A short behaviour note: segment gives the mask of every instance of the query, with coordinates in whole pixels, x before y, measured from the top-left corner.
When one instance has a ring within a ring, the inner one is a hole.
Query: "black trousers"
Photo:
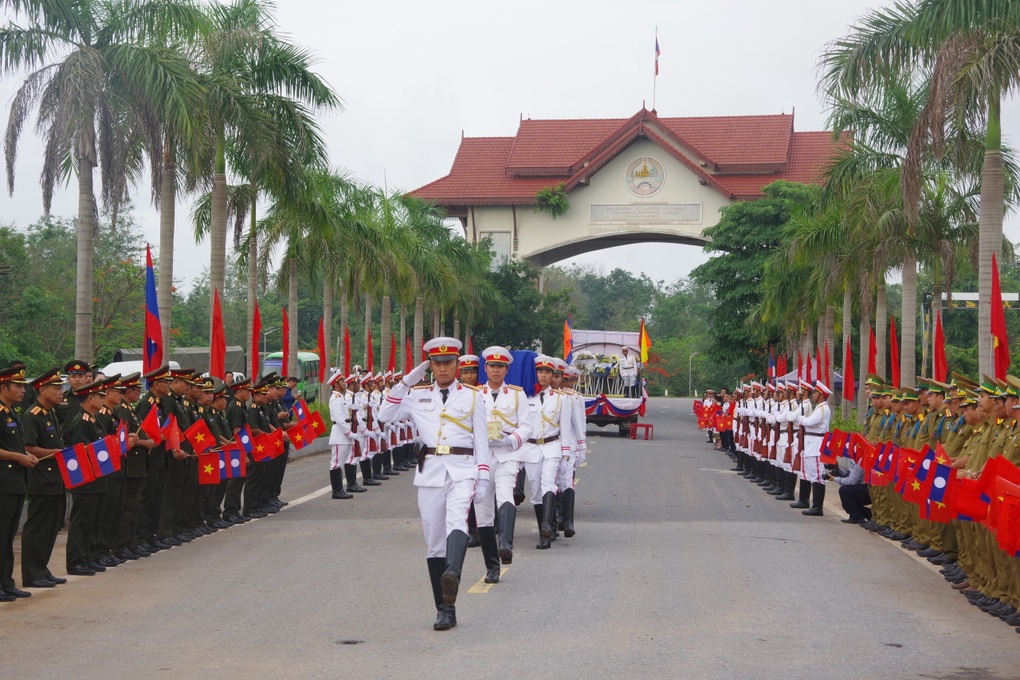
[[[98,538],[98,552],[102,553],[118,549],[120,520],[124,502],[125,488],[125,477],[110,477],[108,481],[108,491],[100,520],[100,530]]]
[[[168,463],[164,483],[162,500],[159,511],[159,515],[157,537],[161,539],[171,537],[179,533],[179,528],[176,523],[184,489],[187,472],[187,460],[179,460],[172,458]]]
[[[0,588],[6,589],[16,587],[13,577],[14,557],[14,542],[24,505],[24,494],[5,494],[0,496]]]
[[[67,566],[89,562],[98,557],[96,548],[99,535],[100,523],[106,498],[105,494],[72,494],[72,501],[67,540],[66,559]]]
[[[247,481],[246,477],[240,477],[227,480],[223,501],[223,516],[229,516],[240,513],[242,509],[242,491],[245,489]]]
[[[244,489],[244,513],[261,508],[265,503],[264,495],[265,491],[268,469],[268,462],[253,462],[247,466],[247,478]]]
[[[868,507],[872,502],[868,488],[866,484],[860,484],[858,485],[843,485],[839,487],[839,494],[841,503],[843,508],[848,514],[850,519],[858,520],[865,519],[870,519],[872,515],[871,509]]]
[[[164,481],[166,469],[162,467],[157,468],[150,466],[142,487],[136,540],[145,540],[155,537],[158,531],[160,510],[162,503]]]
[[[59,530],[63,523],[66,506],[66,494],[38,496],[32,495],[28,497],[27,517],[22,534],[22,554],[21,569],[23,582],[47,578],[51,573],[48,567]]]
[[[140,516],[140,507],[142,492],[146,478],[125,478],[124,483],[124,496],[118,525],[116,550],[126,547],[132,549],[136,548],[138,543],[138,532]]]

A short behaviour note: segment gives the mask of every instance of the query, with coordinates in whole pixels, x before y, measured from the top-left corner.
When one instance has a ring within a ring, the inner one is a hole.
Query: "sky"
[[[521,118],[628,118],[645,105],[652,109],[655,32],[662,52],[654,106],[662,117],[795,113],[795,131],[825,130],[827,111],[816,89],[818,60],[827,43],[847,34],[850,26],[868,10],[890,4],[871,0],[820,2],[816,0],[646,0],[640,3],[598,0],[519,0],[513,3],[387,0],[330,3],[322,0],[280,0],[275,8],[279,31],[316,55],[314,70],[332,86],[344,102],[344,111],[318,116],[333,165],[363,181],[409,192],[448,173],[462,136],[513,136]],[[615,266],[671,284],[708,258],[701,248],[686,245],[642,244],[603,250],[562,261],[561,265],[581,263],[610,271]],[[41,215],[41,193],[38,182],[42,144],[27,125],[18,156],[15,194],[0,193],[0,222],[25,226]],[[190,221],[191,197],[182,197],[177,213],[175,277],[185,288],[208,267],[209,245],[194,243]],[[140,186],[135,194],[136,216],[148,241],[158,245],[158,213],[150,206],[148,186]],[[58,190],[52,213],[70,217],[77,214],[76,185]],[[1020,132],[1020,104],[1007,102],[1002,116],[1006,144]],[[0,79],[4,119],[21,78]],[[1008,216],[1005,232],[1012,241],[1020,240],[1020,220]]]

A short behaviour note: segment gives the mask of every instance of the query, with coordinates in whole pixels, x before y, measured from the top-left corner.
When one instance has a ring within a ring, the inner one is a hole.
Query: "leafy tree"
[[[562,292],[540,293],[538,289],[538,271],[523,261],[511,260],[489,274],[487,278],[508,303],[483,316],[478,325],[473,327],[473,342],[476,349],[481,349],[489,345],[498,344],[513,349],[535,349],[540,342],[545,352],[557,353],[561,350],[563,324],[569,311],[567,295]]]

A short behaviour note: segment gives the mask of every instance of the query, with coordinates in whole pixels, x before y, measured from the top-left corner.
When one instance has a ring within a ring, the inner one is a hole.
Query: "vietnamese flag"
[[[284,433],[285,432],[283,428],[279,428],[268,434],[267,442],[270,448],[271,457],[276,457],[283,454],[285,450]]]
[[[326,431],[326,427],[322,416],[320,412],[317,411],[312,413],[309,419],[309,423],[316,436],[322,436]]]
[[[934,379],[939,382],[945,382],[948,374],[948,368],[945,350],[945,341],[940,309],[936,314],[936,320],[934,333],[933,374]]]
[[[225,363],[226,343],[222,312],[217,288],[214,291],[212,321],[210,349],[210,362],[209,375],[222,379],[225,375]]]
[[[84,445],[76,444],[61,451],[55,457],[64,485],[68,489],[74,488],[93,481],[95,477],[88,460]]]
[[[141,428],[148,436],[151,439],[158,445],[163,441],[162,430],[162,425],[159,421],[158,407],[153,406],[143,420],[141,424]]]
[[[270,441],[271,433],[264,433],[254,437],[252,441],[251,454],[255,461],[261,462],[273,458],[273,446]]]
[[[199,474],[198,481],[199,485],[220,484],[220,472],[221,458],[219,452],[199,454]]]
[[[200,418],[193,425],[184,431],[184,436],[191,445],[196,454],[203,454],[215,445],[215,439],[204,419]]]
[[[302,449],[314,440],[314,433],[310,433],[305,424],[300,424],[285,432],[296,450]]]
[[[326,379],[326,368],[329,362],[329,358],[327,352],[325,340],[324,323],[324,319],[320,315],[320,320],[318,330],[318,342],[317,347],[320,359],[319,362],[319,380],[320,384],[324,383]]]
[[[895,321],[894,317],[890,317],[889,346],[890,344],[890,360],[892,383],[893,387],[900,388],[900,374],[898,340],[897,341]]]
[[[916,461],[907,474],[902,495],[906,501],[923,507],[929,496],[932,482],[929,478],[929,472],[935,460],[935,452],[929,449],[926,455]]]
[[[165,429],[165,437],[167,444],[168,451],[181,451],[181,432],[175,416],[171,415],[168,419]]]
[[[993,340],[993,351],[995,367],[995,377],[999,380],[1004,380],[1008,371],[1011,362],[1008,342],[1007,331],[996,257],[993,252],[992,259],[991,323],[991,333]]]

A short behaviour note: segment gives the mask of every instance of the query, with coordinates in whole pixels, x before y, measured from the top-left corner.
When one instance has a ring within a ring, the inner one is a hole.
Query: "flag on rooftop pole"
[[[655,43],[655,65],[654,72],[656,76],[659,74],[659,59],[661,52],[656,34]]]
[[[146,245],[146,285],[145,292],[146,306],[144,332],[143,373],[147,373],[162,366],[164,353],[161,324],[159,314],[156,287],[150,248]]]

